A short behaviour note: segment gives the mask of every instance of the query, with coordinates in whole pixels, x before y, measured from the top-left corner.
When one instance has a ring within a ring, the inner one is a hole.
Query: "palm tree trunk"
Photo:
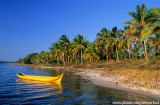
[[[146,61],[149,62],[147,53],[147,49],[145,41],[144,41],[145,53]]]
[[[137,59],[137,55],[138,55],[136,51],[135,53],[136,61]],[[137,52],[137,50],[136,45],[134,43],[134,47]]]
[[[83,64],[83,59],[82,52],[82,48],[81,50],[81,64]]]
[[[118,50],[117,45],[116,47],[117,59],[119,62]]]
[[[137,53],[136,55],[136,61],[138,58]]]
[[[59,65],[59,57],[57,57],[57,61]]]
[[[108,62],[108,52],[106,55],[107,59],[107,64]],[[106,47],[106,51],[107,53],[107,49]]]
[[[49,53],[46,55],[48,55],[47,58],[48,61],[46,62],[50,63]]]
[[[69,55],[68,58],[68,64],[70,60],[70,59]]]
[[[107,64],[108,62],[108,53],[107,55]]]
[[[64,57],[62,59],[64,67],[65,66],[66,66]]]
[[[143,50],[143,45],[141,40],[141,45]],[[143,51],[144,57],[145,55],[145,51]]]
[[[128,43],[128,47],[129,59],[130,61],[130,52],[129,45]]]
[[[77,64],[77,57],[76,59],[76,66]]]

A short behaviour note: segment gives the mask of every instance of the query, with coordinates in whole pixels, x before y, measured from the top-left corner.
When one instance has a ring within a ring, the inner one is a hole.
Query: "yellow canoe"
[[[42,81],[53,82],[60,83],[63,76],[63,74],[60,75],[55,77],[39,76],[28,75],[22,74],[15,74],[21,79],[27,79],[31,80]]]

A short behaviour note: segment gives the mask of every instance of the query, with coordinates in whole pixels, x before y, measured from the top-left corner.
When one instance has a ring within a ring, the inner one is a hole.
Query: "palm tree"
[[[52,57],[57,59],[57,63],[59,64],[59,58],[60,54],[59,56],[60,52],[59,44],[57,42],[52,44],[51,43],[52,47],[48,48],[51,50],[50,53],[51,59]]]
[[[156,57],[157,53],[158,55],[160,51],[160,39],[159,39],[155,37],[150,39],[149,40],[149,47],[151,48],[151,52],[153,52]]]
[[[155,52],[159,52],[157,51],[160,50],[160,8],[153,8],[149,10],[150,19],[149,17],[148,22],[152,25],[149,25],[151,26],[146,29],[147,33],[146,31],[147,35],[145,36],[148,36],[152,34],[155,34],[155,37],[149,39],[150,41],[150,47],[152,44],[152,46],[155,50]]]
[[[149,12],[150,18],[147,20],[156,26],[160,26],[160,8],[153,8],[149,10]]]
[[[66,35],[62,35],[61,38],[60,37],[57,43],[59,44],[60,53],[58,54],[60,54],[60,58],[62,61],[64,66],[66,66],[67,50],[68,51],[70,41],[69,40]]]
[[[68,52],[67,50],[68,60],[68,64],[71,60],[71,63],[73,58],[73,54],[72,51],[73,53],[74,44],[71,40],[69,43]]]
[[[41,51],[41,53],[39,55],[40,62],[44,64],[49,62],[49,52],[48,51],[44,52],[46,51]]]
[[[125,34],[129,32],[133,35],[136,35],[134,34],[138,35],[138,38],[142,41],[140,42],[144,42],[145,56],[148,63],[149,60],[148,59],[147,48],[146,43],[146,39],[141,38],[144,36],[144,31],[143,31],[146,27],[150,27],[149,26],[147,22],[149,18],[148,11],[146,7],[145,8],[145,4],[142,4],[142,6],[138,5],[137,5],[136,9],[138,10],[136,12],[132,11],[131,10],[128,14],[132,16],[132,20],[131,18],[128,22],[124,22],[123,24],[128,24],[131,28],[126,30],[124,33]]]
[[[113,27],[112,30],[112,34],[113,40],[112,47],[115,48],[116,52],[116,56],[118,61],[119,61],[118,46],[119,42],[120,42],[120,38],[122,37],[122,31],[117,29],[117,27]]]
[[[125,39],[127,41],[127,47],[128,47],[128,57],[129,57],[129,60],[131,56],[130,56],[130,45],[131,45],[131,40],[130,37],[132,35],[129,30],[129,32],[125,32],[126,30],[130,29],[130,26],[126,26],[124,27],[124,32],[123,33],[124,36],[125,36]],[[125,33],[124,32],[125,32]]]
[[[83,35],[78,34],[73,40],[73,42],[77,43],[75,45],[76,47],[74,49],[75,52],[79,52],[80,50],[81,58],[81,62],[83,65],[83,53],[85,49],[86,43],[87,43],[86,39],[83,38]]]
[[[69,44],[69,37],[68,39],[66,35],[62,35],[60,39],[59,37],[59,42],[61,42],[65,44]]]
[[[78,63],[77,59],[79,54],[79,49],[76,44],[75,42],[73,45],[72,54],[73,52],[73,60],[75,57],[76,61],[76,64],[78,64]]]
[[[111,49],[110,51],[110,49],[111,45],[110,47],[111,43],[110,41],[112,40],[111,34],[113,33],[111,31],[106,29],[107,28],[103,28],[102,30],[101,28],[101,31],[97,33],[97,37],[95,41],[96,49],[97,53],[99,50],[99,53],[100,57],[102,53],[103,57],[106,55],[107,61],[108,63],[108,57],[110,54]]]
[[[122,54],[121,53],[122,57],[124,55],[126,51],[126,45],[127,47],[126,43],[127,44],[124,37],[120,38],[119,39],[118,47]],[[126,59],[126,54],[125,57]]]
[[[148,23],[146,28],[142,31],[143,35],[142,35],[141,39],[144,40],[148,39],[148,42],[154,47],[150,47],[150,48],[154,48],[155,52],[157,52],[160,48],[160,47],[157,46],[160,46],[160,36],[159,38],[160,34],[160,8],[153,8],[149,10],[148,15],[149,19],[148,17],[147,22]],[[155,37],[151,37],[151,35],[155,35]]]
[[[94,42],[93,42],[95,46],[95,50],[98,55],[102,60],[105,54],[105,50],[103,46],[102,47],[102,43],[100,43],[100,39],[96,38]]]
[[[101,58],[95,53],[95,51],[96,53],[95,48],[93,43],[89,43],[87,46],[87,47],[84,52],[84,56],[83,54],[84,59],[88,60],[90,64],[92,61],[92,64],[94,60],[99,60]]]
[[[96,35],[99,39],[104,40],[109,37],[110,37],[111,33],[109,29],[108,31],[106,28],[102,28],[104,29],[100,29],[102,30],[96,34],[98,35]]]
[[[106,53],[107,61],[108,63],[109,56],[111,53],[112,46],[113,38],[111,36],[109,39],[108,37],[105,41],[105,45],[104,48],[106,49]]]

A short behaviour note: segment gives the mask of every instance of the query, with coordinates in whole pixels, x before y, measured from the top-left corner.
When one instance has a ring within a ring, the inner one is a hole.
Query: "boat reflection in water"
[[[18,86],[18,89],[19,87],[22,91],[22,93],[26,93],[31,95],[27,98],[45,98],[53,96],[62,94],[63,90],[62,89],[61,83],[48,82],[38,81],[29,80],[23,79],[20,79],[16,80],[16,82]]]

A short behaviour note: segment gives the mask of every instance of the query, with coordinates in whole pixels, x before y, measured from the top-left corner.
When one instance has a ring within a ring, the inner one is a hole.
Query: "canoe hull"
[[[21,79],[26,79],[31,80],[42,81],[53,82],[60,83],[63,76],[63,74],[60,75],[55,77],[49,77],[39,76],[25,75],[15,74]]]

